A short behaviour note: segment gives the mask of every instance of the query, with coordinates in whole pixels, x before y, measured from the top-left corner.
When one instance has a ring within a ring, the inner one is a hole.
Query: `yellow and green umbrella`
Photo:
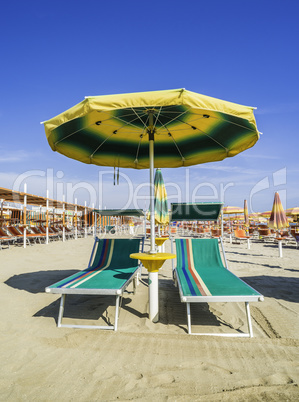
[[[69,157],[85,163],[119,168],[150,169],[150,210],[154,212],[154,167],[164,168],[188,166],[222,160],[228,157],[232,157],[253,146],[259,138],[258,132],[252,107],[248,107],[202,95],[182,89],[172,90],[86,97],[82,102],[44,123],[47,139],[52,149]],[[151,240],[150,252],[155,253],[154,214],[151,214]]]
[[[52,149],[69,157],[85,163],[107,166],[142,169],[150,166],[149,149],[149,140],[154,136],[155,146],[155,167],[164,168],[187,166],[214,161],[222,160],[227,157],[232,157],[254,145],[259,137],[252,108],[220,100],[188,91],[183,89],[128,94],[86,97],[84,101],[44,123],[48,141]]]
[[[157,169],[155,174],[154,183],[154,208],[155,224],[166,226],[169,222],[169,215],[168,208],[167,195],[165,186],[162,174],[161,169]]]
[[[44,123],[47,139],[52,149],[69,157],[85,163],[106,166],[141,169],[150,167],[151,179],[149,183],[153,184],[154,167],[164,168],[187,166],[209,162],[222,160],[227,157],[232,157],[254,145],[259,137],[252,108],[198,94],[184,89],[101,96],[91,96],[59,115],[49,120]],[[154,247],[154,238],[151,242],[152,250]]]

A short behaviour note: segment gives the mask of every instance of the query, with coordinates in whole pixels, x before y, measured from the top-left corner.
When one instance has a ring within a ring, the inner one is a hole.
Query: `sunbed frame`
[[[136,290],[137,277],[140,267],[137,261],[130,258],[130,254],[139,251],[141,240],[143,248],[143,239],[103,239],[95,238],[95,241],[89,263],[88,268],[50,286],[44,290],[49,293],[61,294],[61,299],[57,327],[95,329],[108,329],[117,331],[121,297],[128,286],[133,280],[134,294]],[[115,321],[114,325],[96,326],[98,325],[82,325],[62,324],[66,295],[70,295],[68,294],[115,296],[116,300],[116,304]]]
[[[174,278],[179,290],[181,301],[186,303],[187,309],[187,313],[188,333],[195,335],[207,335],[231,337],[253,337],[252,325],[250,315],[249,302],[263,301],[263,296],[243,281],[228,270],[222,239],[220,239],[225,267],[224,267],[219,250],[218,239],[176,239],[177,265],[174,271]],[[248,327],[248,333],[192,333],[191,328],[191,314],[190,303],[199,303],[202,302],[245,302]]]

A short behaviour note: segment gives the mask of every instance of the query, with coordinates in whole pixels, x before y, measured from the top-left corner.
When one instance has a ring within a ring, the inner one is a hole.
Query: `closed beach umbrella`
[[[232,157],[253,146],[259,138],[252,107],[243,106],[202,95],[182,89],[172,90],[101,96],[91,96],[66,111],[44,123],[47,139],[52,149],[69,157],[85,163],[119,168],[150,169],[150,210],[154,212],[154,167],[164,168],[188,166],[209,162],[222,160],[228,157]],[[155,217],[151,213],[151,231],[150,252],[155,254]]]
[[[276,192],[274,198],[274,200],[272,210],[269,221],[269,227],[278,230],[289,227],[289,224],[284,210],[282,204],[280,200],[279,194],[280,193]]]
[[[249,220],[248,209],[247,200],[244,200],[244,223],[247,228],[249,225]]]
[[[168,208],[167,195],[165,186],[161,171],[161,169],[157,169],[155,174],[154,183],[154,205],[155,219],[155,223],[164,226],[168,224],[169,222],[169,215]]]
[[[274,229],[278,230],[289,227],[289,224],[284,210],[279,196],[278,192],[276,192],[274,198],[274,200],[272,210],[269,221],[268,226]],[[278,241],[279,247],[279,256],[282,257],[282,244],[281,240]]]

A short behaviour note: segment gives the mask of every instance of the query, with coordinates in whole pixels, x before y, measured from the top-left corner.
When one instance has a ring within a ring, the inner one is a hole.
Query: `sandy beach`
[[[52,242],[48,245],[36,245],[25,248],[17,247],[0,250],[1,270],[1,340],[0,399],[4,401],[96,401],[132,400],[149,401],[284,401],[299,400],[299,319],[299,252],[294,245],[283,246],[283,258],[278,258],[278,244],[254,242],[249,251],[246,244],[224,243],[230,270],[265,296],[264,302],[250,304],[254,335],[253,339],[191,336],[187,334],[186,305],[180,302],[179,294],[172,281],[171,262],[166,262],[159,274],[160,320],[156,325],[148,320],[148,304],[147,271],[143,271],[141,281],[134,296],[131,284],[124,297],[120,314],[118,332],[111,331],[61,328],[56,327],[59,303],[59,295],[45,294],[45,287],[86,267],[90,256],[93,240],[91,236],[85,239]],[[194,329],[215,332],[248,331],[243,303],[213,303],[192,306]],[[65,322],[95,323],[114,319],[114,306],[107,307],[114,300],[101,297],[72,296],[67,299]],[[170,251],[170,241],[166,242],[166,251]]]

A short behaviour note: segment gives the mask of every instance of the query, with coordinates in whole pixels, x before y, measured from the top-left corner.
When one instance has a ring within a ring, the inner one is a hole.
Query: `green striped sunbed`
[[[88,268],[66,278],[46,288],[45,291],[49,293],[61,294],[61,300],[57,327],[112,329],[117,330],[120,298],[129,284],[134,280],[134,292],[136,288],[136,278],[139,270],[138,261],[134,260],[129,257],[131,253],[139,252],[140,246],[142,239],[138,238],[134,239],[100,239],[96,238],[92,252]],[[94,295],[112,295],[116,297],[116,305],[115,324],[104,326],[70,325],[62,324],[65,300],[67,294]]]
[[[263,296],[227,269],[227,264],[223,247],[222,240],[220,240],[226,268],[223,264],[220,253],[218,239],[190,239],[176,239],[177,266],[174,273],[175,279],[179,287],[181,301],[187,303],[187,311],[188,333],[191,334],[191,316],[190,303],[205,302],[245,302],[248,326],[249,333],[227,334],[196,334],[199,335],[247,336],[252,338],[253,334],[250,316],[249,302],[258,301],[263,301]]]

